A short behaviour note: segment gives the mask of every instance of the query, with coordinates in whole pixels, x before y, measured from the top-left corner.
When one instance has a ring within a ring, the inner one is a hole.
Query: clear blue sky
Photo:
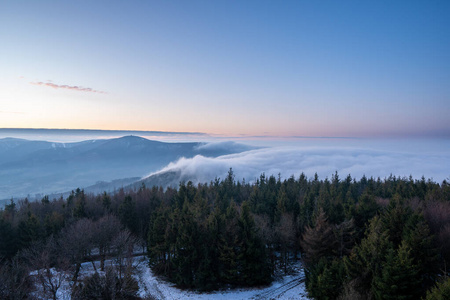
[[[227,135],[318,136],[450,136],[450,1],[354,1],[0,1],[0,127],[65,128],[179,131],[191,131]]]

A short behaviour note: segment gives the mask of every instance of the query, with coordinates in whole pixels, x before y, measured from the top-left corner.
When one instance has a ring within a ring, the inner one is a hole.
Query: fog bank
[[[275,147],[248,151],[236,154],[226,155],[214,158],[198,155],[192,158],[182,158],[170,164],[159,171],[148,175],[157,175],[168,172],[175,172],[179,174],[180,181],[191,180],[198,182],[208,182],[216,178],[225,178],[229,168],[232,168],[237,180],[253,181],[263,173],[268,176],[281,174],[282,179],[292,176],[298,177],[302,172],[311,178],[316,172],[320,178],[330,177],[336,170],[342,177],[350,174],[354,178],[360,178],[364,175],[368,177],[377,177],[384,178],[391,175],[412,177],[418,179],[424,176],[438,182],[450,178],[450,154],[436,154],[404,153],[353,148],[333,147]]]

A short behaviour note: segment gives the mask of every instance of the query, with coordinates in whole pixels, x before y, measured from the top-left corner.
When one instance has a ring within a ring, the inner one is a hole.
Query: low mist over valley
[[[89,132],[91,139],[77,142],[57,142],[35,140],[41,137],[51,138],[55,140],[77,140],[86,136],[86,132],[39,130],[33,134],[26,130],[16,130],[15,133],[26,134],[33,139],[0,138],[0,199],[4,201],[12,198],[17,199],[27,197],[31,200],[41,198],[45,195],[56,198],[61,196],[66,197],[77,188],[84,189],[86,193],[97,194],[117,190],[121,188],[130,189],[139,188],[143,183],[147,186],[177,187],[180,182],[206,183],[226,177],[231,167],[239,181],[254,182],[262,174],[279,176],[283,179],[291,176],[298,177],[302,172],[311,178],[317,173],[320,178],[326,178],[337,172],[343,176],[350,174],[357,179],[363,176],[385,178],[391,175],[419,179],[423,176],[439,181],[449,178],[450,154],[445,150],[450,146],[448,141],[438,139],[410,140],[342,139],[293,139],[284,141],[264,139],[237,139],[233,141],[197,135],[189,137],[185,135],[160,135],[159,138],[168,142],[150,140],[139,136],[124,136],[108,138],[112,133],[107,131]],[[134,132],[143,136],[144,132]]]
[[[0,139],[0,199],[21,198],[28,197],[32,199],[51,194],[58,196],[59,193],[69,192],[73,189],[96,185],[97,189],[91,188],[92,192],[111,191],[136,181],[148,174],[154,172],[183,157],[190,158],[199,155],[206,157],[215,157],[227,154],[239,152],[256,148],[236,143],[220,143],[208,144],[195,142],[189,143],[167,143],[149,140],[135,136],[125,136],[120,138],[91,140],[73,143],[62,143],[6,138]],[[104,183],[115,180],[108,184]]]

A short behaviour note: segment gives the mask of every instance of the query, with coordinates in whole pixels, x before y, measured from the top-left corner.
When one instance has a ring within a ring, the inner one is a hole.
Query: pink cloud
[[[79,86],[61,85],[53,83],[49,80],[49,82],[30,82],[30,84],[41,86],[45,86],[50,87],[56,89],[65,89],[77,91],[86,92],[99,93],[103,94],[107,94],[107,92],[96,90],[95,90],[91,88]]]

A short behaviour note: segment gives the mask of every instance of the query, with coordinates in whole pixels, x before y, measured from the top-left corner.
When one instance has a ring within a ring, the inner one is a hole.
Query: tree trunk
[[[76,269],[74,275],[72,279],[73,282],[76,282],[78,278],[79,272],[81,268],[81,263],[77,262],[79,263],[76,263]]]

